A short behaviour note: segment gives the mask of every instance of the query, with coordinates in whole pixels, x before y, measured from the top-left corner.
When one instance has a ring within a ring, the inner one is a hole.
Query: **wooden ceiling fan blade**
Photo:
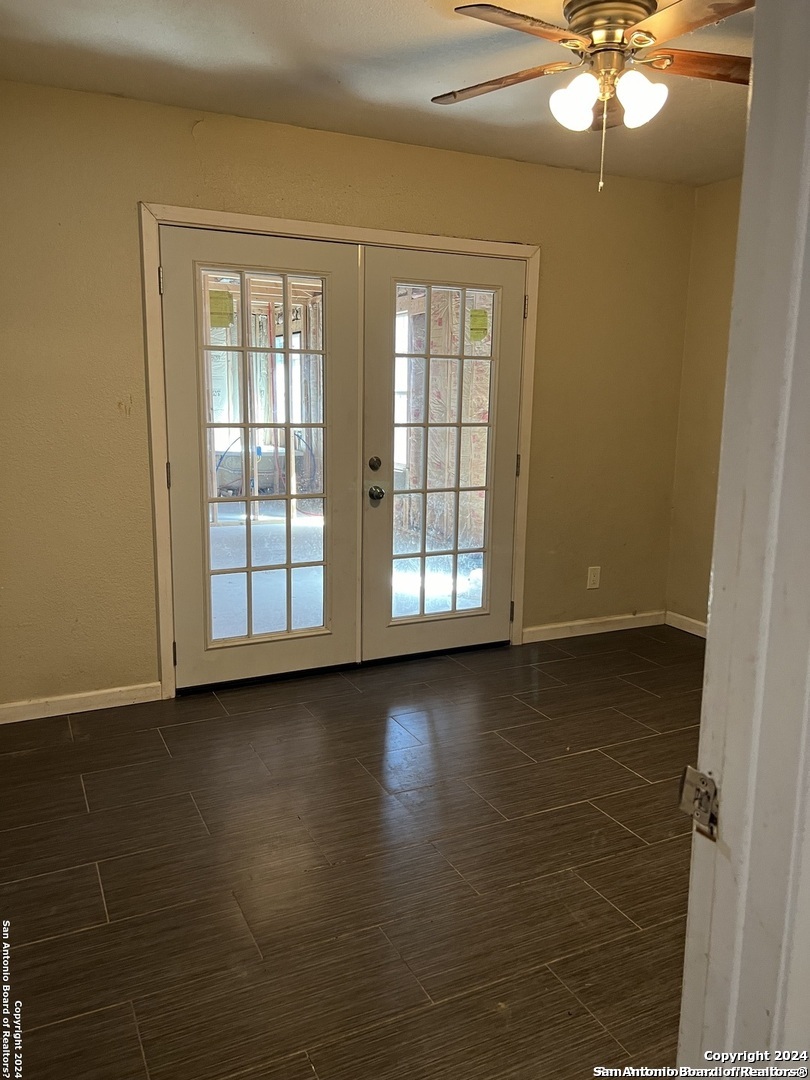
[[[456,13],[467,15],[494,24],[516,30],[562,44],[574,49],[586,49],[590,43],[590,39],[539,19],[489,4],[474,4],[455,8]]]
[[[746,85],[750,82],[751,62],[750,57],[714,53],[669,49],[660,52],[660,63],[657,59],[657,50],[648,57],[650,67],[672,74],[723,82]]]
[[[514,73],[434,97],[431,102],[438,104],[451,104],[524,82],[580,67],[582,65],[559,62],[525,69]]]
[[[755,7],[755,0],[677,0],[679,1],[655,13],[632,27],[626,32],[625,39],[632,43],[635,34],[649,36],[654,40],[646,44],[660,44],[709,25],[717,23],[731,16]]]

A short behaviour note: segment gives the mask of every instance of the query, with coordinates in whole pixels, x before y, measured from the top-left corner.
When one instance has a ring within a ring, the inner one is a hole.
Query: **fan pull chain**
[[[600,175],[598,188],[598,192],[601,193],[604,187],[604,164],[605,152],[606,132],[607,112],[608,102],[606,97],[603,104],[602,130],[600,168]]]

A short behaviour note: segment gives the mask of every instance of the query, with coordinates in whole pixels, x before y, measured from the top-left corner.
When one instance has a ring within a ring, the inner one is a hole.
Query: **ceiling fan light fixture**
[[[652,83],[640,71],[632,70],[623,73],[617,81],[616,94],[624,110],[624,124],[629,128],[638,128],[652,120],[664,106],[668,95],[668,87],[660,83]]]
[[[559,124],[573,131],[583,131],[588,129],[593,121],[593,108],[599,96],[599,82],[593,74],[586,72],[577,76],[568,87],[556,91],[551,95],[549,103],[552,114]]]

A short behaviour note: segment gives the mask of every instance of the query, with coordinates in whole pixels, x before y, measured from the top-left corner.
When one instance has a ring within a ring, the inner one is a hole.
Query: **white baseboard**
[[[157,682],[113,688],[103,690],[0,704],[0,724],[108,708],[156,700],[161,698],[161,684]]]
[[[579,620],[568,622],[552,623],[531,627],[525,627],[523,631],[523,642],[527,643],[567,637],[622,630],[664,624],[666,614],[664,610],[651,611]]]
[[[667,611],[665,621],[666,624],[697,636],[707,637],[707,622],[694,619],[671,611]]]

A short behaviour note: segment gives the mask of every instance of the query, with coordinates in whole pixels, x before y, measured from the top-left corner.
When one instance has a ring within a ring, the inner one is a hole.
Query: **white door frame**
[[[148,422],[153,506],[159,675],[162,699],[176,696],[173,656],[174,627],[169,500],[166,478],[168,451],[160,271],[159,226],[171,225],[349,243],[357,245],[394,247],[524,260],[527,266],[526,285],[527,303],[523,331],[523,352],[521,370],[521,413],[519,419],[519,448],[521,467],[517,485],[513,571],[514,620],[512,624],[512,644],[522,644],[529,470],[534,372],[539,296],[540,251],[538,246],[350,227],[147,203],[139,203],[145,323]]]
[[[810,530],[810,155],[810,68],[805,47],[810,35],[810,4],[805,0],[782,0],[757,4],[753,88],[745,162],[725,400],[704,699],[699,756],[700,769],[716,778],[720,790],[718,843],[694,837],[678,1065],[711,1067],[706,1052],[810,1050],[810,577],[807,564]],[[773,1061],[767,1063],[789,1068],[806,1067],[808,1062]]]

